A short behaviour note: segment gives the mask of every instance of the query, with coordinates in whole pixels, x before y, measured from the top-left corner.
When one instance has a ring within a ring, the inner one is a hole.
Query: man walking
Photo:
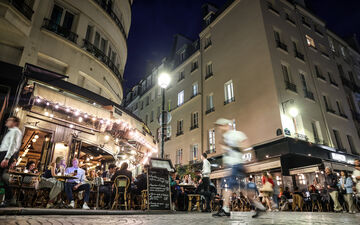
[[[343,209],[338,199],[339,195],[338,189],[338,179],[336,175],[334,175],[329,167],[326,167],[325,170],[325,188],[326,188],[334,203],[334,211],[337,212],[341,212]]]
[[[211,196],[210,189],[210,182],[211,166],[210,162],[207,159],[207,154],[204,152],[201,156],[202,162],[203,160],[202,175],[202,181],[204,190],[204,194],[206,198],[206,208],[204,212],[211,212],[210,203],[210,194]]]
[[[6,121],[5,125],[8,129],[8,131],[4,137],[1,143],[0,148],[0,160],[1,164],[0,169],[0,180],[7,167],[8,169],[10,159],[12,159],[16,158],[18,152],[21,145],[22,137],[22,133],[18,127],[20,122],[19,118],[15,116],[10,116]],[[8,205],[12,197],[12,193],[7,180],[4,180],[5,196],[5,201],[3,205],[2,204],[3,207]]]

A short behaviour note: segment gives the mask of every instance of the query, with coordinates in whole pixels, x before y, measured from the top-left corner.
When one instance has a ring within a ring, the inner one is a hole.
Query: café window
[[[181,165],[182,163],[183,154],[183,150],[182,149],[178,149],[176,152],[176,163],[177,165]]]
[[[214,153],[215,151],[215,130],[216,129],[213,128],[209,129],[208,134],[208,139],[209,149],[209,153]]]

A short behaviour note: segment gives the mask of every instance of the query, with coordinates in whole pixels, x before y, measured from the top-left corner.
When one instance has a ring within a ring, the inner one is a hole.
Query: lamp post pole
[[[165,88],[161,88],[162,94],[162,113],[161,126],[162,130],[161,143],[161,158],[164,158],[164,147],[165,139],[166,133],[165,135],[166,130],[166,126],[165,115],[166,114],[165,107]]]

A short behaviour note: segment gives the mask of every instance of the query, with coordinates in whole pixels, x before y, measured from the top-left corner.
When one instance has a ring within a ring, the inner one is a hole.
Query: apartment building
[[[198,158],[201,152],[206,152],[214,159],[220,158],[223,153],[221,146],[221,137],[213,123],[219,118],[226,118],[232,121],[233,128],[247,133],[247,138],[245,159],[249,161],[248,170],[251,174],[269,170],[275,173],[279,183],[291,183],[287,176],[301,184],[311,181],[323,166],[330,166],[335,169],[346,169],[360,153],[360,140],[354,120],[358,114],[357,85],[359,77],[357,57],[359,52],[326,28],[325,22],[307,10],[303,1],[268,0],[236,0],[219,9],[208,5],[204,17],[204,28],[199,35],[199,48],[190,55],[180,47],[163,62],[161,68],[170,71],[173,79],[171,86],[166,92],[166,101],[172,116],[165,145],[165,154],[176,164],[187,164]],[[153,83],[149,86],[147,94],[137,95],[142,90],[141,85],[137,86],[127,96],[125,105],[147,123],[155,136],[160,125],[151,119],[153,114],[159,112],[160,97],[151,98],[157,96],[156,76],[160,71],[155,69],[152,77]],[[212,173],[212,180],[224,176],[224,170],[218,170]],[[308,172],[313,172],[305,179],[298,175],[306,167]],[[191,129],[194,120],[199,128]],[[181,64],[175,62],[179,59],[187,58]],[[351,108],[349,101],[357,107]],[[349,85],[345,84],[349,79]]]
[[[127,57],[127,45],[126,41],[131,23],[131,1],[127,0],[110,1],[106,0],[85,0],[79,1],[61,0],[57,1],[51,0],[47,1],[33,0],[16,1],[0,0],[0,7],[3,12],[0,16],[0,20],[3,21],[0,25],[0,60],[12,64],[22,66],[28,63],[62,74],[68,75],[67,81],[98,94],[119,104],[122,100],[123,91],[122,87],[123,73]]]

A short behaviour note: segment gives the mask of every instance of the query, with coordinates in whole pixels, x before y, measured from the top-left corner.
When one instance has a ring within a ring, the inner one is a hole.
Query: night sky
[[[146,74],[146,68],[152,64],[157,64],[165,57],[169,55],[172,46],[174,34],[180,33],[194,40],[198,38],[198,34],[201,30],[201,7],[204,3],[208,2],[220,7],[228,0],[134,0],[132,8],[132,19],[130,31],[128,39],[128,56],[125,71],[125,92],[130,88],[141,80]],[[349,36],[356,33],[358,38],[360,37],[360,0],[306,0],[307,6],[318,16],[326,22],[328,28],[341,36]]]

